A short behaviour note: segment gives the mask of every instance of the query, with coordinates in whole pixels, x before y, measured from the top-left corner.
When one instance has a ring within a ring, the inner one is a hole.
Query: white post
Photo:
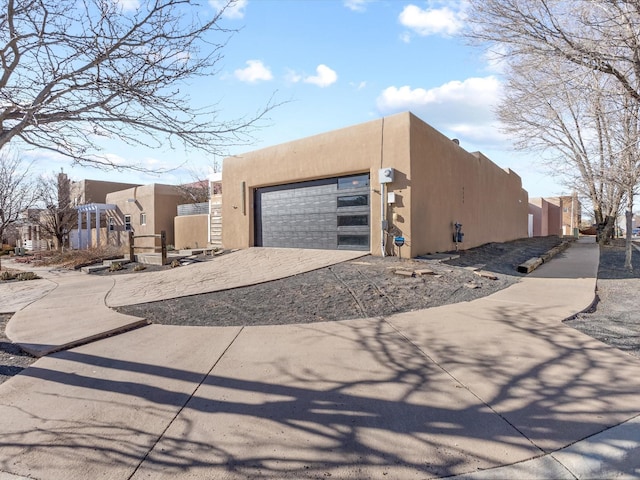
[[[86,214],[86,218],[87,238],[87,242],[86,249],[90,249],[91,247],[91,241],[92,237],[91,232],[91,212],[87,210]]]
[[[78,243],[77,247],[79,250],[82,249],[82,215],[81,211],[78,211],[78,234],[77,239]]]
[[[96,229],[96,247],[99,248],[100,246],[100,207],[96,207],[96,219],[95,223]]]
[[[385,258],[385,204],[386,206],[385,197],[385,184],[381,182],[381,251],[381,256]]]

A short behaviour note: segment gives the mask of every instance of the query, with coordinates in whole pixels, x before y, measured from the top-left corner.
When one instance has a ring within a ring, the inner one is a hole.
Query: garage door
[[[256,246],[331,249],[370,250],[370,207],[369,174],[352,176],[332,178],[256,189],[255,196],[255,242]]]

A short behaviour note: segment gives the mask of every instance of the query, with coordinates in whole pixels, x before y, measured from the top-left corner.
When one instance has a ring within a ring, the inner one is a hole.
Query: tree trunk
[[[609,244],[610,239],[614,237],[615,233],[615,217],[611,216],[606,216],[603,222],[597,224],[597,240],[600,245],[604,245]]]
[[[625,262],[624,267],[631,272],[633,271],[632,260],[633,245],[632,240],[633,218],[633,205],[634,199],[633,190],[629,189],[627,193],[627,207],[625,212],[626,222],[626,238],[625,245],[626,249],[625,254]]]

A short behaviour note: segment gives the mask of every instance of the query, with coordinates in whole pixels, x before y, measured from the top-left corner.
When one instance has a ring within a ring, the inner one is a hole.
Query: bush
[[[146,266],[142,264],[137,264],[133,269],[133,271],[142,271],[146,269]]]
[[[16,277],[17,276],[13,273],[8,271],[2,271],[0,274],[0,280],[6,281],[15,279]]]
[[[18,274],[17,273],[16,279],[19,281],[24,281],[40,279],[42,277],[40,277],[36,274],[32,272],[22,272]]]
[[[124,267],[123,266],[121,262],[114,262],[110,265],[109,270],[111,272],[113,272],[123,270]]]
[[[84,266],[102,262],[109,259],[122,258],[123,252],[121,248],[109,247],[94,248],[86,250],[77,250],[53,251],[41,252],[41,257],[39,263],[43,265],[55,265],[71,269],[78,269]]]

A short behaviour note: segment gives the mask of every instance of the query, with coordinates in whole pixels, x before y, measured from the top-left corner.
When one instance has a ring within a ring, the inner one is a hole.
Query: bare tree
[[[633,208],[637,187],[640,180],[640,154],[638,150],[640,146],[639,118],[640,110],[640,102],[634,98],[627,96],[621,98],[622,104],[612,106],[609,116],[619,119],[614,125],[618,128],[612,133],[613,141],[617,146],[619,159],[607,173],[607,180],[611,183],[617,185],[619,189],[623,191],[626,200],[624,212],[625,218],[625,238],[626,242],[625,267],[629,272],[633,270],[632,260],[633,248],[632,238],[633,222]]]
[[[593,202],[596,222],[616,218],[622,197],[626,197],[630,217],[634,189],[638,182],[636,159],[638,129],[637,106],[640,102],[640,3],[626,0],[470,0],[468,14],[470,25],[468,36],[486,44],[503,58],[513,81],[523,71],[534,72],[544,80],[544,89],[537,88],[525,75],[524,80],[533,96],[541,103],[536,106],[550,114],[550,118],[538,117],[537,127],[552,124],[555,136],[548,136],[541,142],[570,159],[556,173],[570,174],[572,169]],[[526,101],[528,96],[519,91],[507,103],[513,107],[516,98]],[[555,68],[552,85],[548,82],[549,65]],[[558,110],[557,97],[564,97],[564,106]],[[631,249],[629,239],[627,261],[630,268]],[[531,126],[525,119],[520,125]],[[503,116],[508,117],[507,111],[503,108]],[[535,140],[524,143],[536,144]]]
[[[498,109],[498,116],[514,140],[517,149],[543,152],[541,161],[557,178],[589,200],[592,206],[596,223],[605,226],[600,239],[604,240],[612,235],[616,219],[626,188],[610,177],[613,168],[622,175],[623,149],[620,143],[627,140],[619,135],[619,125],[627,119],[620,111],[612,108],[611,101],[619,98],[608,94],[610,80],[602,75],[577,69],[563,60],[543,60],[529,57],[521,63],[512,65],[506,75],[507,79],[505,93]]]
[[[631,97],[640,100],[640,37],[637,32],[640,25],[640,2],[627,0],[469,0],[468,17],[471,27],[468,33],[469,37],[498,47],[495,52],[500,53],[507,60],[529,56],[551,59],[563,59],[588,71],[600,72],[613,78],[624,92]]]
[[[30,165],[26,164],[16,155],[12,155],[6,151],[0,151],[0,241],[4,241],[4,234],[7,229],[18,222],[25,211],[34,205],[36,199],[34,183],[30,176]]]
[[[56,246],[59,250],[68,245],[70,233],[77,224],[77,212],[71,203],[70,192],[70,181],[65,173],[60,173],[49,176],[44,175],[39,177],[37,186],[38,200],[42,208],[33,221],[47,237],[55,238],[56,242]]]
[[[127,7],[138,3],[113,0],[0,0],[0,150],[17,139],[29,147],[57,152],[77,163],[101,167],[124,168],[100,153],[100,138],[116,138],[128,144],[150,147],[172,146],[177,142],[187,148],[195,148],[217,154],[229,146],[248,142],[252,131],[274,105],[271,101],[251,115],[233,120],[223,120],[216,106],[196,106],[187,93],[196,78],[213,76],[226,44],[233,32],[220,26],[223,10],[216,12],[204,2],[188,0],[147,0],[132,9]],[[128,164],[125,168],[144,170],[140,165]],[[228,0],[227,8],[237,1]]]

